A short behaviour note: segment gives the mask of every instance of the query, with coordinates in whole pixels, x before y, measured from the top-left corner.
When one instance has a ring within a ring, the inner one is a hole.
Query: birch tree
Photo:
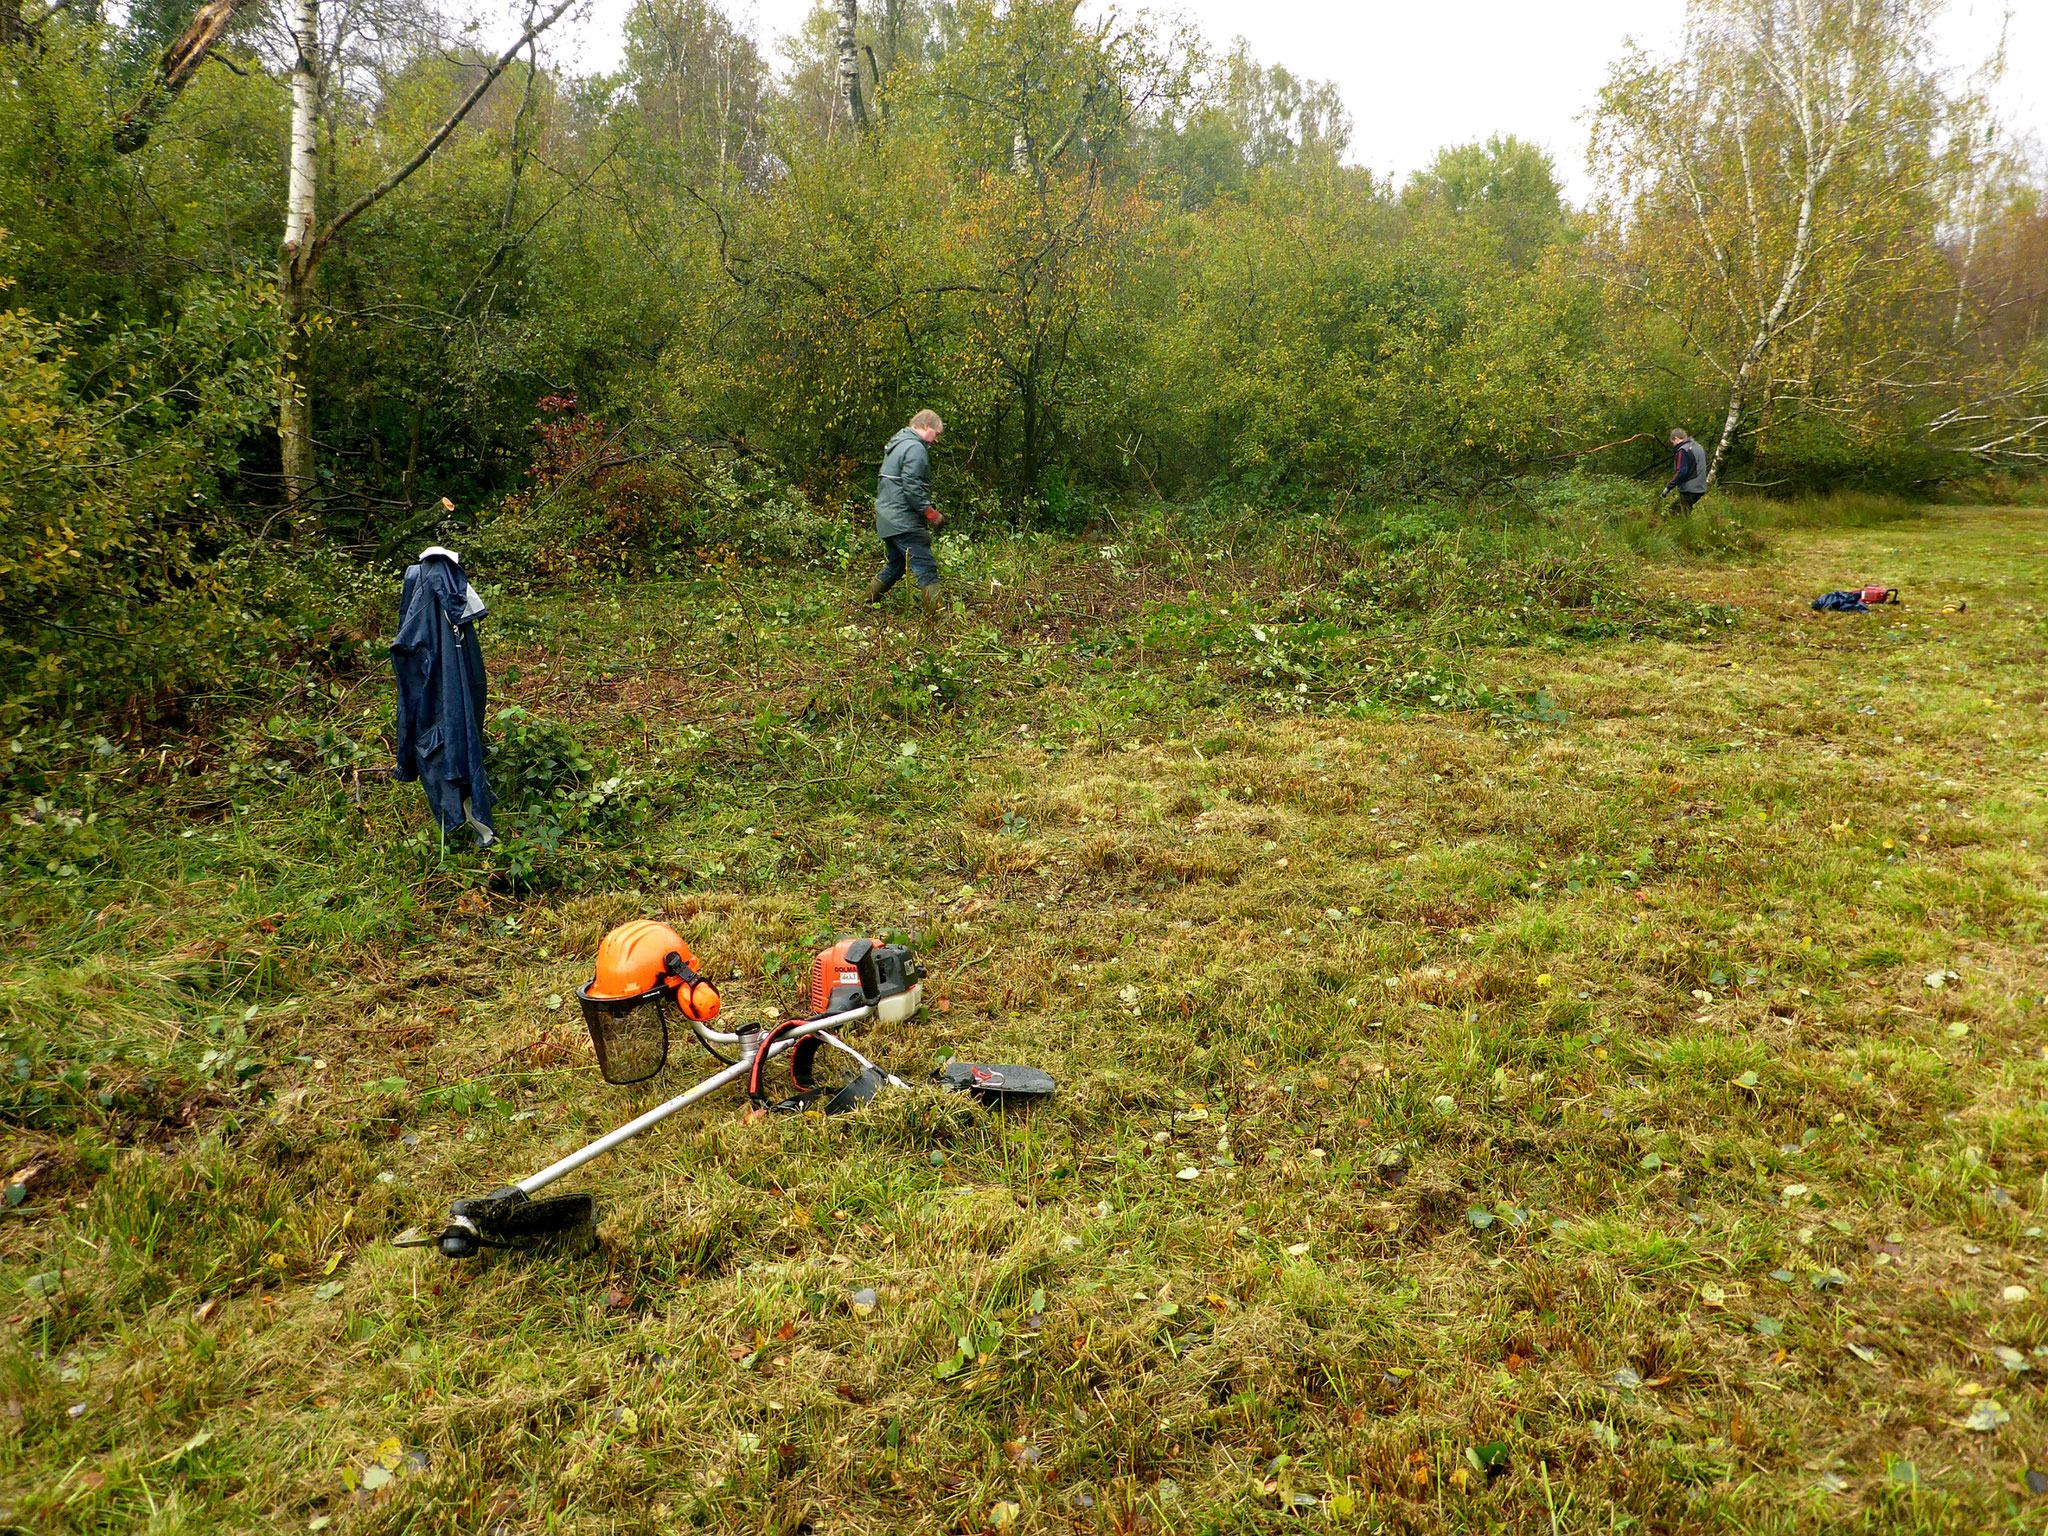
[[[384,200],[427,164],[514,61],[578,2],[561,0],[549,10],[529,9],[521,35],[481,70],[473,85],[438,128],[405,160],[323,223],[318,220],[318,134],[323,93],[319,0],[292,0],[293,68],[285,229],[280,252],[278,284],[289,335],[281,376],[278,421],[284,488],[293,522],[302,527],[307,523],[317,481],[317,451],[313,434],[312,385],[307,366],[318,267],[334,241],[353,222]]]
[[[202,0],[183,32],[166,50],[151,73],[140,100],[115,124],[111,142],[118,153],[131,154],[145,146],[154,127],[206,61],[248,0]],[[0,42],[5,42],[6,24],[0,20]]]
[[[1923,344],[1914,327],[1954,292],[1941,234],[1970,138],[1955,131],[1967,111],[1930,59],[1935,0],[1692,0],[1683,55],[1663,60],[1631,45],[1600,95],[1591,156],[1606,193],[1608,279],[1669,318],[1719,382],[1723,402],[1708,471],[1717,480],[1744,429],[1788,397],[1814,409],[1852,412],[1876,391],[1909,389]]]
[[[859,16],[858,0],[836,0],[835,38],[837,51],[839,92],[848,112],[848,119],[857,130],[865,130],[868,125],[867,111],[860,83],[860,51],[857,39]]]
[[[626,19],[626,65],[631,86],[651,138],[676,154],[687,172],[713,182],[723,192],[735,181],[746,184],[757,174],[763,149],[763,111],[771,89],[769,71],[753,41],[708,0],[638,0]]]

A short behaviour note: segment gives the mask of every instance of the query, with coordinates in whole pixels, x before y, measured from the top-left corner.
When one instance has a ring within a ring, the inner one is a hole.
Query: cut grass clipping
[[[982,1530],[2037,1530],[2048,1505],[2042,858],[2048,513],[1949,509],[1874,526],[1785,532],[1776,551],[1685,568],[1433,542],[1396,554],[1326,530],[1278,555],[1166,530],[1093,549],[1016,540],[941,550],[958,608],[940,639],[821,580],[746,576],[563,596],[496,593],[487,637],[508,799],[502,853],[441,845],[416,789],[382,780],[385,678],[318,680],[227,737],[116,748],[81,731],[21,742],[10,772],[4,1031],[0,1520],[31,1531],[978,1531]],[[910,940],[931,973],[924,1016],[859,1042],[908,1079],[955,1055],[1048,1067],[1062,1091],[1029,1115],[997,1115],[923,1088],[842,1118],[744,1122],[736,1097],[702,1104],[578,1178],[601,1202],[597,1255],[454,1265],[387,1240],[676,1090],[600,1085],[572,1001],[607,926],[648,914],[673,922],[719,976],[731,1018],[797,1009],[813,948],[850,932]],[[1815,616],[1812,594],[1872,578],[1905,588],[1902,611]]]

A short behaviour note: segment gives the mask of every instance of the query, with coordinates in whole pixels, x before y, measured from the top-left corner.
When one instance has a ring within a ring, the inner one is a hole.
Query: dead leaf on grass
[[[1992,1433],[2011,1421],[2011,1413],[1995,1399],[1987,1398],[1974,1404],[1970,1412],[1958,1427],[1977,1433]]]
[[[394,1436],[388,1436],[358,1463],[351,1463],[342,1469],[342,1481],[345,1489],[352,1493],[374,1493],[394,1482],[401,1467],[408,1463],[400,1440]]]

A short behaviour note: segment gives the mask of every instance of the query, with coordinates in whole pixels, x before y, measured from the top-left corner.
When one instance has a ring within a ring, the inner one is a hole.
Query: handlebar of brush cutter
[[[879,1072],[889,1085],[901,1089],[909,1089],[909,1084],[883,1069],[837,1035],[828,1031],[819,1031],[818,1037],[853,1059],[864,1071]]]

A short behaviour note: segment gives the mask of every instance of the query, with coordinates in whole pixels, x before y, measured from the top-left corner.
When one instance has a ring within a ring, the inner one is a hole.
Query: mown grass
[[[2048,1178],[2042,871],[2044,514],[1947,508],[1901,522],[1787,532],[1771,551],[1724,530],[1713,562],[1640,564],[1623,524],[1598,534],[1140,523],[1093,545],[998,539],[944,552],[960,605],[942,636],[851,603],[856,576],[760,574],[568,594],[495,594],[495,697],[570,723],[624,788],[495,857],[440,846],[416,790],[337,770],[336,729],[374,750],[384,679],[311,681],[274,724],[19,765],[7,928],[5,1150],[24,1193],[0,1226],[0,1506],[31,1531],[1165,1530],[2038,1529],[2048,1342],[2040,1272]],[[569,1002],[606,927],[655,912],[724,975],[734,1014],[794,1006],[802,962],[833,933],[913,936],[935,1006],[867,1047],[913,1079],[950,1054],[1052,1069],[1058,1098],[1007,1120],[922,1090],[837,1121],[743,1120],[737,1100],[705,1104],[577,1180],[603,1202],[597,1255],[461,1266],[386,1245],[396,1230],[540,1164],[681,1083],[604,1089]],[[1904,587],[1908,605],[1863,617],[1812,615],[1812,594],[1869,579]]]

